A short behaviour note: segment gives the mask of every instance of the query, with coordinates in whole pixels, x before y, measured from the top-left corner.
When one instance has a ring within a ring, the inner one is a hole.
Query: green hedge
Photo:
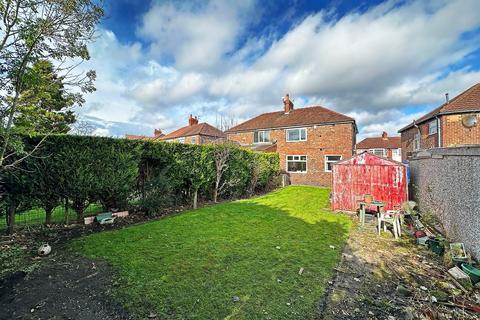
[[[212,199],[216,172],[214,152],[216,148],[221,148],[226,146],[216,144],[201,146],[175,143],[140,141],[132,141],[124,139],[65,135],[55,135],[47,137],[33,156],[22,162],[20,170],[4,172],[1,177],[7,195],[2,199],[4,207],[26,208],[36,206],[44,208],[48,215],[56,206],[66,202],[75,210],[79,221],[83,218],[83,211],[91,203],[100,202],[106,210],[111,208],[126,209],[129,203],[137,203],[144,212],[155,214],[164,207],[189,203],[195,194],[206,200]],[[244,196],[270,187],[279,171],[279,159],[277,153],[258,153],[242,148],[229,145],[228,165],[222,179],[232,181],[219,195],[224,198]],[[25,138],[27,151],[37,145],[42,137]]]

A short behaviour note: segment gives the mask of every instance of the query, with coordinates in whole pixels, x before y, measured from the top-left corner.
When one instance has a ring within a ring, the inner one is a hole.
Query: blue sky
[[[117,136],[127,134],[152,134],[155,127],[167,132],[185,125],[190,112],[215,126],[221,117],[240,122],[258,114],[282,109],[282,95],[289,93],[296,107],[319,105],[353,116],[357,121],[360,131],[359,138],[380,134],[384,130],[393,135],[401,127],[444,101],[444,93],[449,92],[452,97],[480,81],[480,19],[477,0],[445,1],[280,1],[162,1],[112,0],[106,2],[106,17],[98,29],[98,37],[90,46],[91,59],[81,68],[97,70],[97,91],[86,96],[86,103],[78,112],[81,119],[89,121],[96,127],[95,134]]]

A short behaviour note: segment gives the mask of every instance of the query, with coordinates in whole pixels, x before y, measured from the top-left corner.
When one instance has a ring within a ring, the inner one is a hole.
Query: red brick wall
[[[477,125],[472,128],[468,128],[463,125],[462,120],[463,115],[446,115],[442,116],[442,145],[445,147],[457,146],[461,145],[480,144],[480,113],[477,113]]]
[[[476,113],[478,124],[472,128],[467,128],[463,125],[462,120],[463,114],[451,115],[444,115],[440,117],[441,147],[449,147],[463,145],[480,144],[480,113]],[[439,147],[438,142],[438,134],[428,135],[428,126],[429,120],[425,123],[422,123],[419,127],[421,131],[421,148],[424,149]],[[401,133],[402,151],[402,158],[403,160],[407,159],[407,152],[413,151],[413,142],[415,133],[419,131],[417,128],[413,127]]]
[[[413,127],[401,133],[402,160],[407,160],[407,153],[414,151],[414,139],[415,135],[420,128],[421,135],[420,140],[420,148],[423,149],[433,148],[438,146],[438,134],[434,134],[430,135],[428,133],[429,127],[428,122],[418,125],[419,128]]]
[[[307,141],[295,142],[286,142],[286,129],[278,129],[270,130],[270,140],[277,140],[277,151],[280,157],[281,170],[286,171],[286,155],[307,155],[307,173],[289,173],[291,181],[294,184],[325,186],[331,186],[332,182],[332,176],[331,172],[325,172],[325,155],[341,155],[343,160],[344,159],[352,156],[356,137],[353,124],[337,124],[333,125],[324,125],[313,127],[307,127]],[[243,145],[249,145],[253,144],[253,131],[247,132],[228,134],[228,139],[238,142]]]

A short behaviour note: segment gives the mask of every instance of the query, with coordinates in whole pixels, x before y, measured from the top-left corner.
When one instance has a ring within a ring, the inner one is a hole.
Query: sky
[[[288,92],[296,108],[320,105],[355,118],[359,129],[358,139],[380,135],[383,130],[394,136],[399,129],[445,101],[445,93],[449,92],[451,98],[480,81],[480,17],[477,0],[370,1],[341,0],[321,1],[295,0],[193,1],[105,0],[105,18],[98,27],[96,39],[89,46],[91,59],[80,66],[85,70],[95,69],[97,74],[96,92],[85,95],[86,102],[77,112],[81,120],[90,122],[95,128],[95,135],[120,136],[127,134],[153,135],[155,127],[167,133],[187,124],[189,113],[198,116],[201,122],[217,125],[221,118],[239,123],[262,113],[283,110],[282,97]]]

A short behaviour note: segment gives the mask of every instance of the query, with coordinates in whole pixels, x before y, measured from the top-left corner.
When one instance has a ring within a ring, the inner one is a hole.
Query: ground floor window
[[[392,149],[392,159],[397,161],[401,161],[401,149]]]
[[[307,156],[305,155],[288,155],[287,158],[287,171],[295,173],[296,172],[307,172]]]
[[[341,155],[328,155],[326,156],[325,157],[325,172],[332,172],[333,164],[343,159]]]
[[[193,136],[191,138],[191,144],[196,144],[196,138],[197,137]]]
[[[377,156],[381,157],[385,157],[387,156],[386,151],[386,149],[369,149],[369,152]]]

